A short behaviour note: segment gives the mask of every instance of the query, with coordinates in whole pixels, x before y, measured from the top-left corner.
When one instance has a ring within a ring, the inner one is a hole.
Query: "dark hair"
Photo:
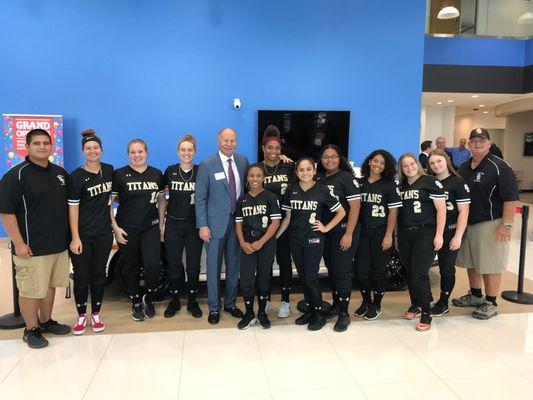
[[[50,140],[51,142],[51,137],[48,131],[47,131],[43,129],[32,129],[34,130],[30,130],[26,135],[26,144],[29,145],[30,145],[32,140],[34,136],[47,136]]]
[[[449,170],[450,174],[457,176],[459,176],[459,175],[453,165],[453,164],[448,155],[443,149],[435,149],[429,154],[428,161],[428,166],[427,170],[429,175],[435,175],[434,171],[431,168],[429,162],[429,158],[430,160],[432,156],[440,156],[444,158],[446,162],[448,170]]]
[[[127,145],[127,153],[129,153],[129,149],[132,144],[139,144],[143,146],[146,152],[148,152],[148,147],[145,141],[139,138],[135,138],[135,139],[130,140]]]
[[[343,171],[350,172],[348,173],[354,174],[353,168],[351,166],[346,157],[343,156],[340,149],[337,145],[333,144],[328,144],[322,148],[320,153],[320,157],[322,157],[325,151],[329,149],[333,150],[338,154],[339,158],[339,169]],[[322,173],[326,172],[322,162],[318,162],[317,171]]]
[[[259,163],[256,163],[249,165],[246,175],[247,176],[249,171],[253,168],[257,168],[260,169],[263,174],[264,177],[265,173],[265,172],[262,165]]]
[[[432,142],[431,140],[426,140],[421,143],[420,146],[421,151],[423,151],[429,148],[431,148]]]
[[[378,149],[373,151],[366,157],[361,166],[361,176],[364,178],[368,178],[370,175],[370,166],[369,164],[372,159],[378,155],[380,155],[384,158],[385,162],[385,166],[381,176],[384,180],[391,181],[395,179],[396,173],[396,161],[394,157],[387,151],[382,149]]]
[[[101,149],[102,147],[102,143],[100,138],[96,136],[96,131],[95,133],[94,129],[88,128],[90,129],[86,129],[81,132],[82,138],[82,143],[81,141],[82,149],[83,151],[84,146],[87,142],[94,141],[98,143]]]
[[[280,138],[281,136],[280,131],[278,127],[274,125],[268,125],[265,130],[263,135],[262,144],[264,147],[269,141],[274,140],[281,144],[281,140]]]
[[[315,161],[310,157],[302,157],[295,162],[294,167],[294,169],[291,178],[290,177],[291,182],[295,183],[299,181],[299,179],[297,175],[297,170],[299,166],[303,161],[307,161],[311,163],[315,169],[316,171]]]
[[[195,138],[191,135],[190,134],[185,134],[178,142],[178,147],[177,145],[178,150],[179,148],[183,142],[188,142],[192,144],[195,151],[196,151],[196,142]]]

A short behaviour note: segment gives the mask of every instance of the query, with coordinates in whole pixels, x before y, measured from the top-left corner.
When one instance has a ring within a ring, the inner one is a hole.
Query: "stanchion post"
[[[519,264],[518,279],[518,286],[517,291],[505,291],[501,293],[502,298],[515,303],[524,304],[533,304],[533,295],[528,293],[524,293],[523,288],[524,283],[525,265],[527,242],[527,233],[529,213],[529,205],[522,205],[522,222],[520,244]]]

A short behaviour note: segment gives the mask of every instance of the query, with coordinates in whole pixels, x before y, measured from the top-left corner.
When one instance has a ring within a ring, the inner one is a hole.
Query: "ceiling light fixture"
[[[480,104],[479,107],[482,108],[486,106],[484,104]]]
[[[460,13],[458,9],[456,7],[450,6],[444,6],[439,12],[437,16],[438,19],[442,19],[446,20],[447,19],[451,19],[459,17]]]
[[[483,111],[484,114],[488,114],[488,111]]]
[[[441,102],[437,102],[438,105],[441,105],[443,103]]]
[[[476,94],[477,95],[473,95],[470,97],[474,98],[478,98],[480,96]]]
[[[455,101],[453,100],[447,100],[448,103],[452,103]]]
[[[532,24],[533,22],[533,13],[531,12],[525,12],[519,16],[517,20],[517,23],[521,25]]]

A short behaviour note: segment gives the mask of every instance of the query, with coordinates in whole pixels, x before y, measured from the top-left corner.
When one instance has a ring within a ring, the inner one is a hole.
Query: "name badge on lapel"
[[[225,179],[225,173],[223,172],[218,172],[214,174],[215,180],[218,180]]]

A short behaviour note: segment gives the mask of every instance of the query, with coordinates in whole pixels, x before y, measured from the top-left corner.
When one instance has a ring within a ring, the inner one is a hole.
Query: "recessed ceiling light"
[[[478,98],[480,96],[478,95],[473,95],[470,97],[474,98]]]
[[[443,103],[441,102],[437,102],[438,105],[441,105]]]
[[[453,100],[447,100],[448,103],[452,103],[455,101]]]
[[[479,107],[481,108],[486,106],[484,104],[480,104]]]
[[[484,114],[488,114],[488,111],[483,111]]]

